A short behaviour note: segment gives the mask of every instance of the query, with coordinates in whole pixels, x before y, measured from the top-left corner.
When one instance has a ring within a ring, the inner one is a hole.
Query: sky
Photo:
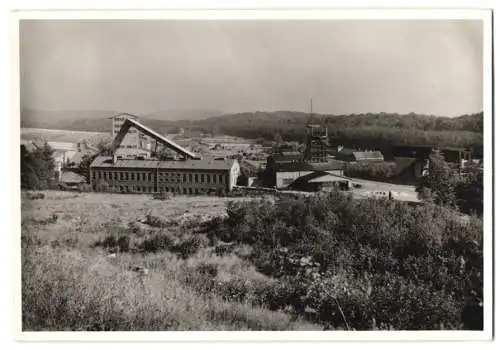
[[[166,110],[215,110],[227,113],[282,110],[309,111],[309,100],[313,99],[314,112],[335,114],[368,113],[421,113],[445,116],[454,116],[482,111],[483,38],[481,21],[421,20],[384,20],[218,21],[214,20],[72,21],[22,20],[20,31],[21,107],[44,110],[112,110],[138,114]]]

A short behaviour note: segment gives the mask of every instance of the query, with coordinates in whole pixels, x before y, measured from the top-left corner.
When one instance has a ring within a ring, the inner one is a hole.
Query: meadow
[[[155,200],[146,195],[135,195],[46,191],[44,199],[29,199],[27,191],[22,194],[22,301],[24,330],[356,330],[482,329],[483,262],[482,257],[482,220],[473,216],[464,222],[460,213],[431,204],[414,207],[402,202],[379,199],[358,200],[339,192],[304,197],[221,198],[177,196],[167,200]]]
[[[219,293],[203,293],[198,282],[206,273],[204,265],[217,270],[216,280],[221,286],[233,280],[270,281],[235,253],[220,257],[206,239],[192,242],[198,222],[225,214],[226,199],[205,197],[176,197],[168,201],[152,200],[150,196],[46,191],[44,199],[29,200],[23,192],[22,207],[22,295],[23,331],[57,330],[80,330],[93,331],[116,330],[294,330],[319,330],[319,326],[280,311],[273,311],[245,301],[233,301]],[[167,235],[181,247],[180,253],[162,249],[162,242],[154,239],[160,234]],[[130,240],[126,248],[122,245],[116,249],[106,244],[115,234],[118,238],[126,234]],[[188,250],[192,246],[196,247],[194,251],[184,252],[182,242]]]

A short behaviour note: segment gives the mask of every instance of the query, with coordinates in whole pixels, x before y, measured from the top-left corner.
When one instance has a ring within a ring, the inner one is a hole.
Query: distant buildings
[[[357,162],[380,161],[384,161],[384,155],[379,151],[365,151],[357,150],[350,148],[343,148],[336,154],[336,159],[347,162]]]
[[[352,185],[352,181],[348,178],[328,171],[316,171],[300,177],[290,184],[288,188],[299,191],[305,191],[310,192],[325,191],[331,190],[335,188],[346,190],[350,189]]]
[[[98,156],[90,166],[91,185],[94,190],[111,192],[132,193],[147,193],[168,192],[189,195],[209,193],[221,193],[231,191],[236,184],[240,171],[240,166],[237,160],[222,158],[210,158],[204,159],[142,124],[137,118],[130,118],[125,115],[121,115],[124,119],[119,121],[122,123],[114,137],[112,149],[113,156]],[[142,156],[140,147],[123,148],[123,142],[127,141],[129,145],[139,140],[137,134],[143,134],[146,139],[153,140],[155,144],[171,150],[179,155],[179,160],[159,160],[148,156]]]
[[[296,180],[301,177],[315,172],[326,171],[331,174],[343,176],[344,172],[344,163],[333,160],[321,163],[317,163],[303,162],[300,155],[288,155],[290,156],[280,155],[273,155],[269,156],[263,181],[264,185],[270,187],[285,188],[292,184]]]

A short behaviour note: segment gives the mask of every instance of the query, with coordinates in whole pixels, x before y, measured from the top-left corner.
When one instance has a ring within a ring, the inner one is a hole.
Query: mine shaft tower
[[[328,135],[328,130],[325,121],[323,126],[318,124],[313,124],[312,102],[311,98],[310,111],[310,123],[308,123],[306,127],[307,129],[306,148],[304,154],[304,161],[312,163],[322,163],[328,161],[327,155],[327,151],[329,146]]]

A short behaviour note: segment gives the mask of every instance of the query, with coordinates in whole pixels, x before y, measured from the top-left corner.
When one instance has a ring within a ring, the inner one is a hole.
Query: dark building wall
[[[130,168],[96,168],[91,169],[91,175],[92,185],[95,190],[115,192],[147,193],[160,192],[171,192],[183,194],[200,194],[212,191],[219,192],[230,189],[230,178],[229,171],[219,170],[208,171],[208,170],[193,171],[189,170],[144,169]]]

